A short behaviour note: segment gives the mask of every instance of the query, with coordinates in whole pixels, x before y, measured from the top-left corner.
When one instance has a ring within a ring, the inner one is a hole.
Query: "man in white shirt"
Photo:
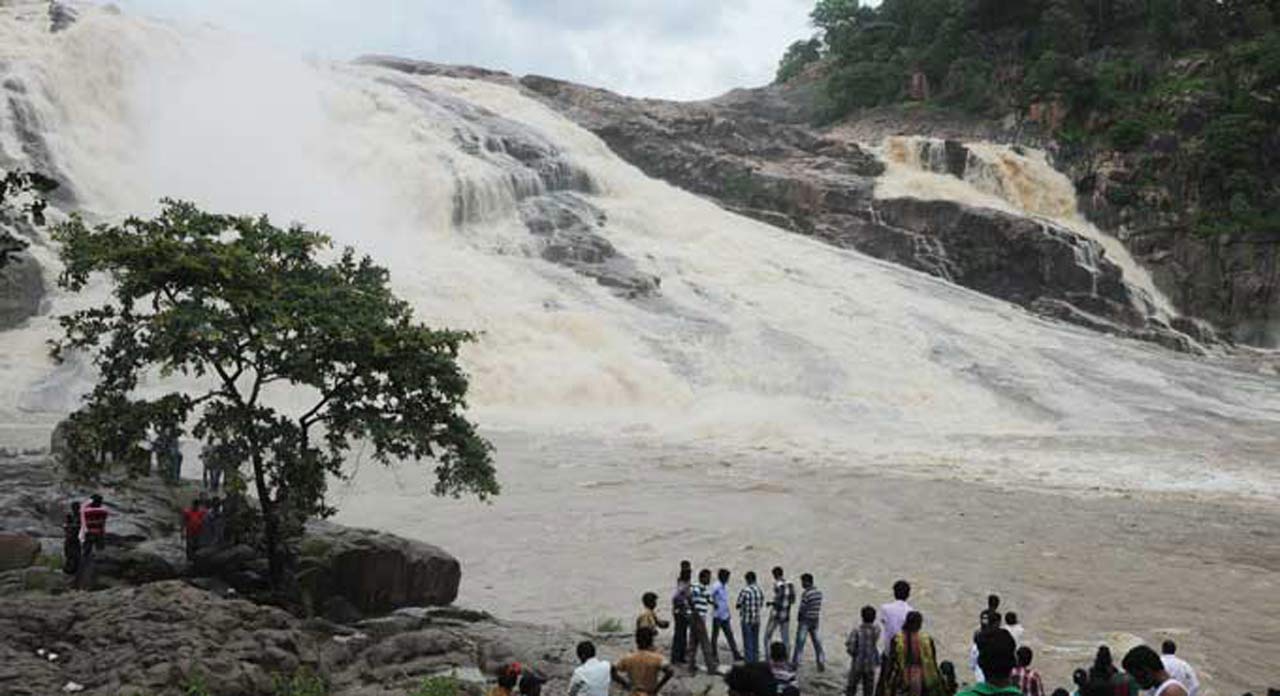
[[[1170,676],[1184,685],[1188,692],[1189,696],[1197,696],[1200,685],[1194,669],[1184,660],[1176,656],[1177,645],[1171,640],[1165,640],[1162,645],[1162,653],[1161,660]]]
[[[1024,628],[1019,621],[1017,614],[1014,612],[1008,612],[1004,617],[1004,629],[1013,636],[1016,645],[1021,646],[1023,642]]]
[[[577,645],[577,654],[581,663],[573,672],[569,685],[568,696],[609,696],[609,691],[611,676],[611,667],[609,663],[596,657],[596,649],[593,643],[589,641],[583,641]]]
[[[910,595],[911,588],[909,583],[904,580],[898,580],[893,587],[895,601],[882,605],[880,612],[880,619],[882,626],[882,635],[883,643],[882,654],[887,656],[895,636],[900,632],[908,614],[914,609],[907,601]]]

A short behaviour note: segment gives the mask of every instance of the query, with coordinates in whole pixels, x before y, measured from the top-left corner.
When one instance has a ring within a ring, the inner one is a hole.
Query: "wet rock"
[[[17,255],[0,269],[0,331],[14,327],[39,313],[42,301],[46,292],[42,271],[37,261],[28,253],[24,252]]]
[[[574,193],[560,192],[521,201],[519,211],[522,219],[537,241],[540,256],[547,261],[565,266],[627,297],[634,298],[657,294],[661,281],[655,276],[642,272],[634,261],[620,254],[605,236],[606,216],[600,209]]]
[[[341,597],[363,614],[382,614],[400,607],[449,604],[456,598],[461,575],[460,563],[448,553],[434,546],[371,530],[352,529],[323,523],[310,524],[301,546],[298,577],[305,601],[315,608],[323,608],[331,597]]]

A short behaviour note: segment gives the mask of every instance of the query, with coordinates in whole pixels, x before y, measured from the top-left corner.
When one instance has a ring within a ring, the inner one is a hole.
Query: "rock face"
[[[0,331],[15,327],[39,312],[45,293],[45,287],[41,269],[37,261],[29,254],[24,252],[19,254],[11,261],[0,268]]]
[[[1239,342],[1269,348],[1280,347],[1280,234],[1270,231],[1207,237],[1194,232],[1197,193],[1187,169],[1192,165],[1180,151],[1166,152],[1156,142],[1130,154],[1068,147],[1060,159],[1076,183],[1083,211],[1096,225],[1116,232],[1137,260],[1150,270],[1154,281],[1186,313],[1209,321]]]
[[[294,619],[281,610],[240,601],[223,600],[177,581],[58,597],[28,596],[0,601],[0,661],[0,692],[14,695],[59,693],[68,682],[81,683],[89,694],[143,693],[173,693],[202,678],[212,694],[271,694],[274,673],[291,673],[300,665],[302,636]],[[52,651],[59,657],[51,662],[37,650]]]
[[[305,598],[316,610],[333,605],[332,598],[339,597],[361,614],[382,614],[401,607],[451,604],[456,598],[461,577],[461,566],[455,558],[435,546],[371,530],[355,529],[324,523],[310,524],[302,544],[299,565],[299,581]]]
[[[963,286],[1016,303],[1048,317],[1181,350],[1199,350],[1196,341],[1138,311],[1118,266],[1107,259],[1099,246],[1069,230],[1036,220],[945,201],[879,200],[874,197],[875,178],[884,173],[884,164],[838,129],[823,132],[797,122],[795,116],[776,105],[786,97],[776,88],[737,91],[714,101],[685,103],[630,99],[609,92],[530,75],[518,83],[603,139],[613,151],[649,175],[713,199],[731,210],[789,230],[942,277]],[[959,143],[946,143],[941,170],[963,177],[969,152]]]

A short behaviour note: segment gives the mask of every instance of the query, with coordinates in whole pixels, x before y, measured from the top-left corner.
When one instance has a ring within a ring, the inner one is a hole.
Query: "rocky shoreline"
[[[496,668],[512,660],[532,665],[549,677],[548,690],[563,690],[576,663],[574,649],[579,640],[592,639],[606,658],[619,658],[633,648],[629,632],[601,634],[560,627],[505,621],[483,612],[453,606],[462,572],[455,558],[436,547],[384,533],[326,524],[311,525],[302,543],[299,578],[306,600],[288,610],[263,602],[260,581],[266,563],[247,547],[221,549],[221,559],[201,557],[188,568],[177,526],[179,503],[194,490],[147,480],[110,482],[101,486],[111,515],[108,545],[99,562],[99,590],[73,591],[61,569],[61,518],[64,501],[83,492],[60,476],[43,451],[0,452],[0,636],[0,695],[13,696],[76,692],[88,694],[178,694],[197,687],[213,695],[279,694],[279,683],[300,674],[319,676],[333,695],[385,696],[411,694],[430,676],[451,676],[460,693],[483,695]],[[665,693],[687,696],[717,688],[718,677],[688,675],[682,671]],[[842,688],[837,676],[816,674],[807,691],[834,694]]]

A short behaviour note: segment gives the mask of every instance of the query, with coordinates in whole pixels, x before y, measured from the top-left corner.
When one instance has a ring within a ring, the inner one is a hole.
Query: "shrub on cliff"
[[[58,282],[66,289],[80,291],[96,273],[112,279],[112,301],[59,318],[66,335],[53,346],[57,359],[73,351],[89,351],[101,377],[71,422],[78,441],[111,443],[105,457],[82,451],[70,454],[91,471],[136,451],[142,432],[180,432],[190,423],[192,435],[235,455],[240,465],[225,474],[232,490],[251,484],[258,498],[273,583],[285,578],[285,540],[308,518],[334,512],[325,502],[327,476],[343,476],[347,453],[356,441],[368,446],[374,459],[386,464],[395,459],[435,460],[435,495],[476,494],[483,498],[499,492],[489,446],[464,414],[468,380],[457,362],[460,347],[475,337],[467,332],[433,329],[415,322],[410,306],[391,292],[387,271],[348,248],[330,262],[317,258],[331,244],[327,237],[302,227],[276,228],[268,219],[209,214],[188,203],[166,201],[159,217],[90,228],[75,216],[55,230],[65,268]],[[137,390],[143,373],[187,377],[190,387],[155,398],[142,398]]]

